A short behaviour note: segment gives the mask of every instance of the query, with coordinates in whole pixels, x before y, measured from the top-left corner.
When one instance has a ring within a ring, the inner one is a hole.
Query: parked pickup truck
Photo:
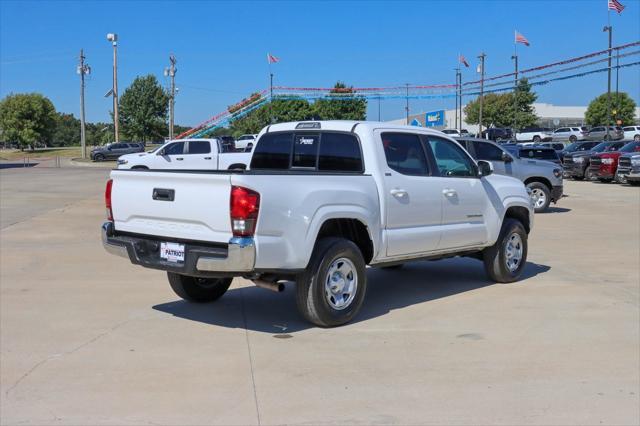
[[[117,169],[172,169],[195,170],[224,170],[234,168],[246,168],[251,157],[250,153],[235,153],[233,147],[230,148],[219,139],[188,139],[171,141],[159,148],[150,152],[125,155],[119,157],[117,163]]]
[[[609,182],[613,181],[616,175],[616,171],[618,166],[618,161],[621,155],[640,152],[640,142],[629,142],[617,151],[598,153],[591,156],[590,159],[589,174],[595,177],[602,182]]]
[[[564,175],[572,178],[575,180],[581,180],[585,179],[589,180],[594,177],[589,167],[590,163],[590,157],[595,154],[609,152],[613,152],[618,150],[624,146],[626,142],[618,141],[603,141],[589,150],[574,151],[574,152],[563,155],[563,162]]]
[[[527,257],[527,239],[533,223],[533,208],[524,184],[517,179],[493,174],[490,162],[475,161],[457,142],[435,130],[370,122],[329,121],[283,123],[269,126],[260,132],[248,170],[214,171],[156,170],[113,170],[105,188],[107,220],[102,227],[102,241],[107,251],[145,267],[167,271],[170,285],[179,296],[193,302],[210,302],[222,296],[235,276],[243,277],[262,287],[281,292],[285,281],[295,281],[297,307],[305,318],[318,326],[338,326],[351,320],[362,306],[367,288],[366,267],[396,267],[413,260],[468,256],[482,260],[490,280],[511,283],[521,276]]]
[[[640,185],[640,153],[626,153],[628,154],[621,155],[618,162],[618,167],[616,173],[616,180],[620,183],[628,183],[633,186],[637,186]]]

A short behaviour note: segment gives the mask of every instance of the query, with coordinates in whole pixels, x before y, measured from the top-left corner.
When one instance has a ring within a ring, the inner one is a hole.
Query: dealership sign
[[[439,111],[427,112],[425,116],[425,127],[430,127],[443,126],[445,121],[445,110],[437,110]]]

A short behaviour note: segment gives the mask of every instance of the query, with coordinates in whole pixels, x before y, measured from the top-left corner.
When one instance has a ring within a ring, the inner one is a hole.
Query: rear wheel
[[[95,154],[94,159],[94,161],[98,162],[103,161],[105,160],[105,156],[102,154]]]
[[[639,142],[640,142],[640,134],[636,134],[634,137],[634,141]]]
[[[549,207],[551,200],[551,194],[550,190],[544,183],[540,182],[532,182],[526,185],[531,191],[531,197],[534,204],[534,209],[536,213],[544,212]]]
[[[171,287],[178,296],[185,300],[193,302],[202,303],[214,301],[220,298],[227,290],[232,282],[232,278],[201,278],[177,274],[178,273],[167,272],[168,278]]]
[[[365,261],[358,247],[351,241],[341,238],[323,238],[317,242],[307,269],[296,279],[296,300],[299,311],[306,319],[316,325],[323,327],[339,326],[348,322],[358,313],[363,303],[366,292],[367,282]]]
[[[483,260],[486,272],[489,278],[497,282],[504,283],[509,283],[515,281],[519,278],[526,263],[528,247],[527,233],[521,222],[511,218],[506,218],[503,223],[498,239],[494,245],[483,250]]]
[[[571,135],[569,138],[569,141],[572,143],[577,141],[577,137],[575,135]]]

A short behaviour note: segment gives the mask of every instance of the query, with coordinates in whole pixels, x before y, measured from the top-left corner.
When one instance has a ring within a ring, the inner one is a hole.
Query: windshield
[[[570,144],[563,149],[566,151],[574,151],[578,149],[580,147],[581,143],[579,142],[575,142]]]
[[[624,153],[639,151],[640,149],[640,142],[633,142],[626,144],[624,147],[619,150],[621,152],[626,152]]]
[[[593,152],[603,152],[607,151],[607,148],[611,146],[611,143],[607,142],[602,142],[600,143],[594,147],[592,149]]]

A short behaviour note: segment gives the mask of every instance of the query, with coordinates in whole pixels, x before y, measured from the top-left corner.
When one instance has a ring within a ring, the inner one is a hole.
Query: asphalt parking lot
[[[566,181],[566,197],[550,213],[536,215],[524,281],[509,285],[488,283],[478,260],[462,259],[411,264],[398,271],[369,270],[370,289],[362,312],[354,323],[335,329],[312,328],[297,316],[292,287],[278,295],[236,278],[229,292],[216,304],[193,306],[176,298],[163,273],[133,266],[102,251],[98,229],[104,218],[103,189],[108,170],[84,168],[20,169],[0,170],[0,424],[362,424],[640,424],[640,189],[627,186]]]

